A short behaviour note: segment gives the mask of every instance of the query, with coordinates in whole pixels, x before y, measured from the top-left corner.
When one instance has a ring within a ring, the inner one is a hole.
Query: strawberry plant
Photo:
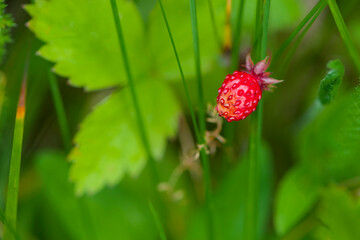
[[[0,239],[8,240],[23,239],[95,239],[256,240],[264,239],[285,240],[351,240],[360,238],[357,224],[360,219],[359,197],[360,91],[358,80],[360,72],[360,18],[356,10],[360,5],[356,0],[322,0],[301,2],[293,0],[191,0],[187,1],[165,0],[29,0],[0,1]]]

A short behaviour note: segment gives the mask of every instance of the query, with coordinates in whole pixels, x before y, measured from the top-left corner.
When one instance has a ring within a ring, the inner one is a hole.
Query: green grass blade
[[[240,0],[238,7],[237,12],[235,27],[234,31],[233,32],[233,48],[231,54],[231,70],[233,71],[238,69],[239,65],[239,51],[240,47],[241,29],[243,16],[244,6],[245,0]]]
[[[66,152],[70,152],[69,151],[71,147],[71,139],[70,132],[67,121],[63,103],[56,79],[55,75],[50,69],[48,74],[49,80],[49,82],[52,95],[59,124],[64,146]]]
[[[189,108],[192,121],[197,141],[199,142],[200,138],[199,128],[196,119],[195,113],[190,97],[187,85],[180,60],[178,54],[176,47],[175,42],[172,35],[170,26],[167,19],[165,10],[163,5],[162,0],[159,0],[159,3],[163,17],[170,39],[179,69],[182,81],[186,96],[186,98]]]
[[[20,236],[18,234],[12,227],[8,222],[5,217],[5,215],[1,208],[0,211],[0,222],[2,222],[5,227],[11,232],[16,240],[19,240],[20,238]]]
[[[146,134],[144,122],[142,116],[139,105],[134,81],[131,73],[130,66],[126,49],[125,44],[119,13],[117,5],[116,0],[110,0],[111,5],[114,19],[119,43],[126,73],[130,89],[131,96],[134,106],[137,118],[140,135],[148,158],[151,171],[153,179],[155,185],[159,183],[159,179],[156,168],[154,159],[152,155],[149,142]]]
[[[191,16],[192,32],[194,49],[195,63],[195,67],[197,84],[198,88],[199,110],[199,120],[200,132],[201,138],[203,138],[205,131],[205,108],[204,99],[203,88],[201,70],[200,56],[199,41],[198,28],[197,19],[196,0],[190,0],[190,8]]]
[[[196,0],[190,0],[190,11],[191,15],[192,31],[194,48],[195,62],[196,78],[198,87],[199,107],[199,115],[200,137],[198,143],[202,146],[204,145],[205,129],[206,120],[205,117],[205,109],[203,91],[201,71],[200,56],[198,30],[196,4]],[[211,188],[211,184],[210,167],[208,158],[204,147],[201,147],[200,154],[204,170],[204,181],[205,189],[206,207],[206,211],[208,230],[208,239],[213,240],[215,236],[213,213],[213,204]]]
[[[159,215],[155,209],[151,201],[149,199],[149,207],[153,216],[158,232],[161,240],[167,240],[167,239],[163,225],[161,222]]]
[[[27,66],[26,67],[24,77],[18,104],[16,116],[11,159],[10,166],[8,187],[5,213],[5,217],[8,222],[8,227],[4,226],[4,240],[13,240],[14,236],[11,230],[12,229],[16,230],[17,214],[19,183],[20,170],[22,151],[25,112],[26,92]]]
[[[308,31],[320,14],[325,7],[326,7],[327,3],[328,2],[324,1],[316,13],[310,21],[305,28],[301,33],[293,44],[291,48],[288,52],[279,66],[279,67],[275,68],[277,69],[277,75],[281,77],[282,76],[283,76],[288,68],[289,63],[290,65],[291,60],[293,57],[300,44]]]
[[[262,102],[260,102],[256,110],[252,115],[251,120],[250,131],[249,161],[248,178],[248,192],[246,201],[245,220],[246,218],[245,229],[245,239],[254,240],[256,239],[257,231],[257,220],[256,205],[257,195],[256,191],[257,187],[256,175],[258,171],[258,164],[260,153],[259,155],[262,132]],[[268,25],[270,5],[270,0],[258,0],[256,12],[256,20],[255,39],[253,48],[254,50],[254,58],[256,62],[266,57]]]
[[[309,21],[319,10],[327,0],[320,0],[310,11],[299,24],[285,41],[280,47],[274,56],[272,61],[273,63],[274,66],[276,64],[279,59],[279,58],[284,52],[291,43],[299,33]]]
[[[341,36],[347,48],[352,59],[359,74],[360,74],[360,57],[359,52],[351,37],[343,19],[342,15],[335,0],[328,0],[328,3],[335,22],[337,26]]]

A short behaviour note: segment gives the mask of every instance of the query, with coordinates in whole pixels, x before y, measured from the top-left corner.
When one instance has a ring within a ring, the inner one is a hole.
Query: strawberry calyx
[[[276,84],[281,82],[284,80],[279,80],[272,78],[270,78],[271,72],[266,72],[266,69],[269,67],[270,63],[270,59],[271,58],[267,57],[261,61],[255,64],[253,62],[249,53],[246,58],[246,62],[245,66],[247,70],[247,72],[253,76],[255,78],[256,78],[262,90],[264,90],[271,91],[275,86],[272,84]]]

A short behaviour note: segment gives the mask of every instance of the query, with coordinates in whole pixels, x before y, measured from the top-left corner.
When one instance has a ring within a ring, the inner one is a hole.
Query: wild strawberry
[[[232,75],[228,74],[218,91],[217,104],[216,109],[220,116],[224,117],[229,122],[245,119],[249,114],[256,110],[258,103],[262,97],[262,90],[270,90],[274,84],[281,82],[281,80],[277,80],[269,77],[271,73],[269,72],[265,72],[269,65],[268,57],[254,65],[249,53],[246,59],[246,67],[247,71],[235,71]]]

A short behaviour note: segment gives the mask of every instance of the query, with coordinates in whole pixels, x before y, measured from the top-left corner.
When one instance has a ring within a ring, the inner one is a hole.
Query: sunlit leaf
[[[76,190],[80,194],[84,192],[91,193],[95,193],[106,185],[113,185],[119,182],[126,172],[133,176],[137,176],[143,168],[146,162],[146,155],[144,151],[142,142],[139,134],[134,105],[131,101],[129,89],[125,89],[121,91],[113,93],[110,97],[97,106],[92,113],[87,116],[81,125],[78,133],[75,138],[75,147],[69,157],[72,162],[70,177],[75,182]],[[141,97],[139,99],[140,108],[146,125],[147,133],[153,154],[157,160],[161,158],[165,149],[167,138],[173,136],[177,128],[177,120],[179,108],[170,88],[156,81],[148,81],[138,85],[137,91]]]
[[[56,73],[69,78],[70,83],[75,86],[84,87],[89,90],[93,90],[115,86],[125,82],[125,72],[123,68],[123,64],[117,40],[114,21],[111,12],[110,1],[106,0],[89,1],[87,0],[36,0],[34,4],[27,5],[26,9],[32,17],[29,23],[30,28],[45,44],[38,52],[41,56],[56,63],[54,69]],[[138,77],[142,75],[147,66],[144,56],[144,43],[143,25],[141,17],[133,1],[118,0],[120,15],[122,19],[127,50],[134,75],[134,77]]]

